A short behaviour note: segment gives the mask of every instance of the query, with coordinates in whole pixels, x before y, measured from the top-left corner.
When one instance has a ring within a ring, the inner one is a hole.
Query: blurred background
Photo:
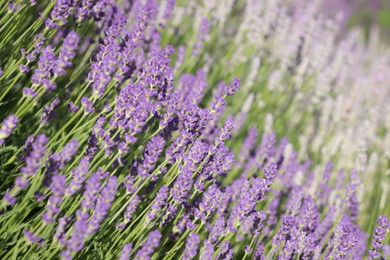
[[[390,0],[323,0],[325,13],[332,16],[338,13],[342,15],[340,25],[346,28],[357,26],[361,26],[365,28],[367,36],[368,36],[371,28],[375,27],[379,27],[381,30],[383,39],[390,40]]]

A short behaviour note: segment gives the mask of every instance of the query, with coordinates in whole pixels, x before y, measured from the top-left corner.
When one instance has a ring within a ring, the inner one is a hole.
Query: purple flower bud
[[[316,206],[311,196],[308,197],[308,198],[304,200],[303,208],[303,212],[302,223],[303,227],[307,229],[312,232],[317,228],[319,220],[319,214]]]
[[[265,160],[264,159],[270,160],[274,155],[276,150],[274,146],[275,146],[276,140],[276,136],[275,134],[271,132],[272,133],[266,133],[263,135],[261,144],[257,152],[257,160],[261,162]]]
[[[184,203],[186,201],[188,193],[189,192],[191,188],[193,183],[192,176],[192,172],[186,168],[183,168],[176,181],[171,191],[173,198],[178,202]]]
[[[24,88],[23,89],[23,94],[26,98],[27,97],[31,98],[36,96],[37,94],[35,91],[30,88],[26,87]]]
[[[30,69],[29,68],[29,67],[23,64],[20,64],[19,67],[22,73],[28,73]]]
[[[36,199],[38,201],[43,201],[46,197],[46,195],[41,192],[38,192],[38,191],[34,193],[34,199]]]
[[[240,160],[242,163],[250,157],[250,155],[256,144],[257,135],[257,131],[255,127],[251,127],[249,130],[248,134],[243,143],[240,155]]]
[[[32,151],[26,159],[26,164],[25,166],[21,168],[21,172],[26,175],[32,175],[36,174],[39,169],[41,165],[41,161],[43,158],[45,154],[46,147],[45,146],[48,141],[47,137],[43,134],[39,134],[41,135],[38,135],[35,141],[32,145]]]
[[[124,225],[125,225],[132,220],[133,216],[133,215],[136,211],[139,204],[141,200],[139,196],[137,195],[135,195],[131,200],[127,207],[124,215]]]
[[[135,259],[140,259],[145,260],[150,259],[150,257],[158,246],[160,242],[162,236],[159,230],[155,230],[151,232],[150,232],[146,241],[143,245],[141,249],[137,252]]]
[[[131,257],[130,256],[132,249],[132,244],[130,243],[131,244],[126,244],[124,245],[120,255],[119,260],[127,260]]]
[[[79,210],[77,211],[76,212],[76,220],[73,226],[74,226],[73,232],[71,233],[70,238],[67,242],[67,249],[63,251],[61,255],[66,259],[68,259],[72,252],[76,252],[81,250],[84,246],[84,240],[86,236],[88,228],[87,221],[89,217],[88,213],[84,211]],[[70,259],[72,258],[71,256]]]
[[[98,200],[96,204],[94,213],[91,219],[89,220],[88,225],[88,229],[87,234],[90,235],[95,233],[98,229],[100,225],[107,215],[111,206],[111,204],[115,197],[118,186],[117,181],[117,176],[113,176],[108,179],[108,180],[102,191]]]
[[[186,246],[184,252],[183,260],[189,260],[194,258],[197,254],[198,246],[200,242],[199,235],[196,233],[190,233],[186,241]]]
[[[45,84],[46,87],[48,87],[48,82],[44,79],[48,80],[51,76],[51,71],[55,63],[55,54],[53,49],[51,45],[48,45],[43,49],[38,62],[38,68],[34,70],[34,72],[31,79],[33,84],[40,85]]]
[[[7,205],[11,205],[15,204],[16,200],[17,199],[13,196],[7,191],[4,195],[3,199],[4,201]]]
[[[5,141],[6,138],[8,138],[16,127],[19,121],[18,118],[13,115],[10,115],[4,119],[0,128],[0,145],[3,145]]]
[[[223,142],[231,137],[231,132],[233,128],[233,120],[227,119],[223,127],[220,131],[219,135],[216,142],[216,146],[218,146],[223,143]]]
[[[72,157],[76,154],[79,143],[76,139],[72,139],[69,143],[67,143],[63,149],[60,154],[61,162],[64,164],[66,163],[71,161]],[[64,166],[64,165],[61,167],[63,170]]]
[[[50,14],[50,18],[46,19],[45,23],[47,27],[51,29],[58,28],[63,25],[67,22],[69,16],[70,16],[75,5],[75,2],[68,0],[60,0],[56,2],[56,3]]]
[[[29,244],[33,244],[38,242],[42,240],[43,239],[33,233],[32,231],[23,231],[23,234]]]
[[[295,217],[290,215],[285,215],[282,220],[282,224],[279,229],[275,236],[273,237],[272,242],[274,245],[278,246],[285,241],[286,237],[290,234],[292,227],[295,225],[296,221]]]
[[[219,252],[216,259],[221,260],[229,260],[233,259],[233,251],[231,247],[230,241],[224,241],[222,244]]]
[[[203,48],[203,45],[209,32],[209,23],[207,18],[203,18],[200,23],[198,33],[197,41],[194,46],[192,53],[194,56],[198,56],[199,55],[199,51]]]
[[[220,217],[216,219],[216,220],[212,227],[212,228],[209,234],[209,239],[211,243],[216,243],[221,236],[224,235],[225,229],[225,221],[224,217]]]
[[[60,223],[57,225],[56,231],[53,237],[61,243],[61,245],[65,245],[66,241],[66,235],[65,231],[66,227],[69,222],[69,218],[68,216],[64,216],[64,217],[59,218],[58,222]]]
[[[172,203],[170,203],[165,213],[162,217],[161,224],[162,226],[166,226],[167,224],[171,222],[176,215],[178,208],[176,204]]]
[[[65,68],[72,66],[71,60],[74,58],[75,52],[77,48],[80,37],[76,32],[72,31],[70,31],[64,40],[63,45],[61,46],[58,60],[57,60],[53,69],[55,75],[66,75]]]
[[[66,176],[64,175],[57,175],[52,178],[52,182],[50,186],[50,187],[52,194],[49,199],[48,202],[47,206],[47,210],[43,216],[42,218],[44,222],[44,223],[48,224],[53,222],[56,216],[60,213],[60,209],[59,207],[62,201],[64,193],[65,193],[66,181]]]
[[[154,220],[158,212],[160,212],[166,204],[166,201],[168,197],[169,193],[169,189],[164,184],[157,193],[155,199],[151,205],[151,209],[148,211],[147,216],[147,223],[149,223]]]
[[[226,86],[225,91],[226,95],[230,96],[234,95],[234,94],[238,89],[239,91],[240,86],[241,82],[240,84],[240,79],[236,78],[233,78],[229,84],[229,86]]]
[[[80,109],[72,102],[68,102],[67,107],[70,112],[76,112]]]
[[[97,195],[100,189],[100,184],[101,186],[100,179],[100,174],[96,173],[91,175],[91,176],[86,182],[85,190],[83,195],[83,199],[81,203],[82,206],[84,211],[86,211],[89,209],[93,208],[94,205],[97,199]]]
[[[289,198],[287,202],[286,207],[287,211],[289,212],[294,216],[298,215],[299,212],[301,208],[302,204],[303,193],[301,187],[297,186],[295,187],[294,187],[290,194]]]
[[[156,136],[151,138],[151,139],[147,145],[144,154],[144,159],[143,163],[139,169],[138,170],[140,176],[145,178],[149,176],[149,172],[153,170],[156,162],[157,162],[159,155],[161,154],[165,144],[165,140],[160,137]]]
[[[369,252],[369,255],[371,259],[380,259],[381,257],[381,249],[383,248],[383,244],[382,243],[385,238],[386,233],[390,232],[389,231],[390,224],[386,216],[382,215],[378,217],[377,226],[374,230],[374,233],[372,237],[372,248]]]
[[[49,119],[53,118],[55,113],[54,114],[54,110],[58,105],[60,101],[59,98],[55,98],[49,105],[45,106],[44,105],[43,111],[41,117],[40,125],[41,127],[45,125]]]
[[[163,19],[168,20],[171,16],[172,12],[174,9],[176,2],[176,0],[168,0],[165,2],[165,6],[163,15]]]
[[[85,181],[86,176],[88,173],[90,163],[89,162],[88,158],[84,157],[80,162],[78,166],[75,170],[73,168],[72,173],[73,177],[70,183],[66,189],[66,194],[68,195],[72,195],[79,191],[81,188],[82,183]]]
[[[92,102],[86,97],[82,97],[81,100],[82,106],[84,107],[85,111],[86,114],[90,114],[90,113],[94,112],[95,108],[93,106],[93,102]]]
[[[259,260],[265,260],[264,251],[264,244],[261,242],[259,242],[256,247],[254,254],[254,259]]]
[[[201,218],[204,223],[208,221],[208,220],[216,210],[217,208],[220,204],[222,196],[222,192],[219,190],[215,184],[212,184],[207,190],[204,194],[202,200],[199,205],[199,211],[197,208],[195,215],[197,218]]]
[[[213,258],[214,251],[214,247],[212,243],[209,240],[205,240],[204,242],[204,246],[201,251],[200,258],[200,259],[207,260],[212,260]]]

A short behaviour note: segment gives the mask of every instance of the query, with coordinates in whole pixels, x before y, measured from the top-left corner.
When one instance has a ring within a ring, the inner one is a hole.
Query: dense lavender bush
[[[374,28],[365,42],[360,29],[340,30],[341,16],[330,18],[321,13],[323,2],[300,0],[222,0],[200,1],[174,0],[138,0],[24,1],[17,0],[0,2],[0,259],[333,259],[388,259],[390,255],[389,220],[390,210],[388,162],[390,155],[390,50],[381,40],[379,31]]]

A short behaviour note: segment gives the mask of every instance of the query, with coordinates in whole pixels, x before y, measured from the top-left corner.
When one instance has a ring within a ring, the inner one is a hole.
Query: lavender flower
[[[39,58],[38,67],[39,68],[35,69],[34,73],[31,78],[32,83],[36,85],[41,85],[43,84],[46,88],[47,89],[51,90],[55,89],[55,87],[54,83],[50,81],[51,75],[52,70],[55,64],[55,54],[53,49],[51,45],[48,45],[43,49],[40,57]]]
[[[302,226],[310,232],[315,232],[313,231],[317,228],[319,221],[319,215],[318,210],[311,196],[308,197],[308,198],[304,200],[303,206],[303,210],[302,215],[303,213],[302,222]]]
[[[249,159],[251,152],[255,146],[257,137],[257,131],[255,127],[251,127],[248,132],[248,134],[243,143],[240,154],[240,160],[242,163],[246,160]]]
[[[147,145],[144,154],[144,159],[143,163],[139,169],[138,170],[140,176],[145,178],[149,176],[149,172],[153,170],[156,162],[157,162],[159,155],[161,154],[165,144],[165,140],[160,137],[156,136],[151,138],[151,139]]]
[[[371,243],[373,248],[369,251],[369,255],[371,259],[379,259],[381,258],[381,254],[380,252],[383,247],[382,243],[384,239],[386,234],[389,230],[390,224],[386,216],[382,215],[378,217],[377,226],[374,230],[375,233],[373,234]]]
[[[85,181],[86,176],[88,172],[89,166],[90,164],[88,158],[84,157],[80,162],[77,168],[76,169],[72,169],[72,173],[73,177],[70,183],[67,187],[66,190],[66,194],[68,195],[72,195],[79,191],[83,182]]]
[[[45,146],[48,141],[47,137],[43,134],[41,134],[36,137],[35,141],[32,145],[32,151],[26,159],[26,164],[25,166],[21,168],[21,172],[26,175],[32,175],[36,174],[41,165],[41,162],[45,154],[46,147]]]
[[[76,154],[79,143],[76,139],[72,139],[69,143],[66,144],[60,154],[61,162],[62,163],[60,167],[62,169],[64,168],[66,163],[71,161],[72,157]]]
[[[154,220],[158,212],[160,212],[165,205],[166,205],[166,201],[168,197],[169,193],[169,191],[168,187],[164,185],[160,189],[157,193],[154,201],[151,206],[151,209],[148,211],[147,216],[147,223],[149,223]]]
[[[60,211],[59,207],[62,201],[64,193],[65,193],[66,181],[66,176],[64,175],[57,175],[52,178],[52,183],[50,187],[52,194],[49,199],[48,202],[47,206],[47,210],[43,216],[43,220],[46,224],[51,223],[53,222],[55,217],[60,213]]]
[[[86,97],[82,97],[81,100],[81,102],[85,110],[85,113],[88,114],[92,113],[95,109],[93,106],[93,102],[92,102]]]
[[[212,228],[209,234],[209,240],[211,243],[215,243],[218,241],[219,237],[223,235],[225,231],[225,221],[224,217],[220,217],[216,219],[216,220],[212,227]]]
[[[132,245],[131,243],[129,244],[125,244],[123,247],[121,254],[119,258],[119,260],[128,260],[130,256],[130,254],[132,250]]]
[[[137,195],[135,195],[131,200],[127,207],[126,208],[124,216],[124,222],[118,224],[117,228],[122,229],[124,229],[125,228],[127,223],[128,223],[132,220],[133,216],[134,212],[135,213],[140,202],[141,201],[139,196]]]
[[[229,84],[229,86],[226,86],[225,91],[226,95],[230,96],[234,95],[234,93],[238,90],[239,90],[241,82],[240,81],[238,78],[233,78]]]
[[[201,251],[200,255],[200,259],[208,260],[212,260],[213,258],[214,251],[214,247],[210,241],[209,240],[205,240],[204,242],[204,246]]]
[[[223,127],[220,131],[219,135],[216,141],[216,145],[217,147],[223,143],[223,142],[231,137],[231,132],[233,128],[233,121],[229,119],[227,119]]]
[[[229,241],[224,241],[222,244],[219,252],[216,259],[220,260],[224,259],[228,260],[233,259],[233,250],[231,249],[231,245]]]
[[[15,204],[16,200],[16,199],[8,190],[4,195],[3,199],[4,201],[7,205],[11,205]]]
[[[66,259],[68,259],[72,252],[76,252],[81,250],[84,246],[85,240],[84,242],[88,229],[87,220],[89,216],[87,212],[78,210],[77,212],[76,210],[76,220],[74,224],[74,229],[66,243],[67,247],[67,249],[62,251],[61,255]]]
[[[23,89],[23,96],[31,98],[35,97],[37,94],[33,89],[26,87],[24,88]]]
[[[183,168],[176,181],[173,187],[173,189],[171,189],[171,193],[174,199],[178,202],[184,203],[191,188],[193,183],[192,177],[192,173],[189,169],[185,168]]]
[[[68,216],[64,216],[64,217],[59,218],[58,222],[60,223],[57,225],[56,231],[54,237],[57,240],[62,244],[60,245],[65,245],[66,241],[66,235],[65,231],[66,227],[67,226],[69,222],[69,218]]]
[[[192,259],[197,255],[198,245],[200,242],[199,235],[196,233],[190,233],[187,239],[186,243],[186,247],[184,251],[184,255],[183,258],[184,260],[188,260]]]
[[[198,56],[199,54],[199,52],[202,48],[208,34],[209,30],[209,22],[207,18],[203,18],[200,23],[198,31],[198,34],[197,41],[194,46],[192,53],[194,56]]]
[[[68,18],[71,14],[73,8],[75,4],[73,1],[65,0],[60,0],[58,1],[57,1],[53,9],[50,14],[50,18],[46,19],[45,23],[48,28],[54,29],[54,28],[58,29],[58,28],[66,23]]]
[[[97,199],[97,195],[100,189],[100,184],[101,186],[100,179],[100,174],[96,173],[92,174],[90,178],[86,181],[85,190],[83,195],[83,199],[81,203],[82,206],[84,211],[86,211],[89,209],[93,208],[94,205]]]
[[[147,260],[152,258],[150,257],[158,246],[160,242],[162,236],[159,230],[155,230],[151,232],[150,232],[146,241],[143,245],[142,247],[137,253],[135,257],[135,259],[143,260]]]
[[[101,223],[104,219],[108,213],[109,209],[111,208],[111,204],[115,197],[116,192],[118,187],[117,180],[116,176],[111,176],[108,180],[101,193],[99,199],[98,199],[96,204],[94,213],[92,217],[88,222],[88,227],[87,234],[90,235],[95,233],[98,229]]]
[[[10,136],[12,132],[16,127],[19,121],[18,118],[13,115],[10,115],[4,119],[0,129],[0,145],[3,145],[6,138]]]
[[[62,47],[60,49],[59,57],[53,69],[54,74],[58,76],[61,75],[65,75],[65,68],[69,67],[72,65],[71,61],[73,58],[80,39],[80,37],[76,32],[72,31],[68,33],[68,34],[64,40]]]
[[[169,204],[167,209],[165,213],[162,217],[161,224],[163,226],[165,226],[172,221],[176,214],[178,209],[178,206],[174,204],[170,203],[172,204]]]
[[[215,184],[212,184],[207,190],[204,194],[202,200],[199,205],[199,209],[196,209],[195,217],[196,215],[196,217],[201,219],[203,223],[208,221],[208,220],[212,215],[220,204],[222,196],[222,192],[219,190]]]
[[[282,224],[279,229],[278,233],[273,237],[272,242],[274,245],[278,246],[283,242],[284,242],[286,238],[290,233],[294,225],[295,225],[296,221],[295,217],[290,215],[285,215],[282,220]]]
[[[33,244],[38,242],[42,240],[43,239],[38,236],[33,233],[35,232],[29,231],[23,231],[23,234],[29,244]]]
[[[49,105],[45,106],[44,105],[43,111],[41,116],[41,120],[40,125],[41,127],[45,125],[46,125],[47,121],[52,118],[54,117],[54,110],[58,105],[60,101],[59,98],[55,98]]]
[[[77,112],[79,110],[78,106],[77,106],[72,102],[68,102],[67,107],[70,112]]]

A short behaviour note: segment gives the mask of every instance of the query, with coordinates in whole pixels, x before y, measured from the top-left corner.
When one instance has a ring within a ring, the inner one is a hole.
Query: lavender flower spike
[[[1,126],[0,131],[0,145],[3,145],[6,138],[10,136],[12,132],[16,127],[18,123],[18,118],[13,115],[11,115],[4,119],[4,120]]]
[[[196,233],[191,233],[188,237],[187,239],[186,246],[184,253],[183,260],[190,260],[194,258],[197,254],[198,246],[200,242],[199,235]]]
[[[102,191],[100,196],[97,202],[95,207],[95,211],[91,219],[89,220],[88,225],[88,229],[87,234],[90,235],[95,233],[98,229],[101,223],[104,219],[108,213],[109,209],[111,208],[111,204],[115,197],[116,192],[118,187],[117,180],[117,176],[113,176],[108,179],[108,180],[105,186]]]
[[[380,252],[383,247],[382,243],[384,239],[387,232],[389,232],[390,224],[386,216],[382,215],[378,217],[377,226],[374,230],[375,233],[373,234],[372,241],[372,248],[369,252],[369,255],[371,259],[381,259],[381,254]]]
[[[151,208],[147,214],[147,223],[149,223],[153,220],[154,220],[158,212],[166,205],[166,201],[168,197],[169,193],[169,190],[166,185],[162,186],[156,195],[156,197],[154,201],[151,206]]]
[[[52,183],[50,187],[52,194],[49,199],[48,202],[47,206],[47,210],[43,216],[43,220],[46,224],[54,222],[54,218],[60,211],[59,207],[62,201],[64,193],[65,193],[66,180],[66,176],[64,175],[57,175],[52,178]]]
[[[87,174],[88,173],[89,165],[90,164],[88,158],[84,157],[80,162],[78,166],[75,170],[72,170],[72,173],[73,177],[70,183],[67,187],[66,190],[66,194],[68,195],[72,195],[76,193],[76,192],[80,190],[81,186],[84,181]]]
[[[225,91],[226,95],[230,96],[234,95],[234,93],[238,90],[239,90],[241,82],[240,83],[240,79],[236,78],[233,78],[229,84],[230,85],[226,86]]]
[[[76,32],[72,31],[71,30],[66,37],[60,50],[59,57],[53,69],[54,72],[57,76],[66,74],[65,69],[66,68],[71,66],[72,65],[71,61],[73,58],[75,54],[75,52],[77,48],[80,37]]]
[[[150,257],[158,246],[160,242],[162,236],[159,230],[155,230],[151,232],[150,232],[146,242],[144,243],[142,247],[137,253],[135,257],[135,259],[140,260],[147,260],[151,259]]]
[[[32,145],[32,151],[28,157],[26,159],[26,166],[25,166],[21,168],[21,172],[26,175],[32,175],[36,174],[41,165],[41,160],[43,159],[45,152],[46,148],[45,146],[48,141],[47,137],[43,134],[39,134],[41,135],[38,135],[35,141]]]
[[[130,254],[132,250],[132,245],[131,243],[129,244],[125,244],[123,247],[121,254],[119,258],[119,260],[128,260],[130,256]]]

